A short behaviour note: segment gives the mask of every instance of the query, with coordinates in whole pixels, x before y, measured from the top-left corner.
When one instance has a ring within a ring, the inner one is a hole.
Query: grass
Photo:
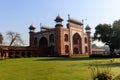
[[[108,66],[112,66],[112,70],[115,75],[118,74],[120,74],[119,72],[120,70],[119,65],[120,67],[120,60],[119,58],[115,59],[115,62],[111,64],[109,64],[110,59],[100,59],[84,57],[67,58],[55,57],[40,57],[38,58],[20,58],[12,59],[0,60],[0,80],[91,80],[90,72],[88,68],[89,66],[89,64],[98,63],[103,63]]]

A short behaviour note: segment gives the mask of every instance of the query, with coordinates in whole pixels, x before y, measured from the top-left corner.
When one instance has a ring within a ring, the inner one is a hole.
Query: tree
[[[22,39],[20,34],[16,32],[8,31],[6,35],[7,35],[8,46],[8,50],[10,50],[14,49],[18,46],[24,45],[24,41]],[[0,46],[0,50],[2,54],[2,59],[5,59],[5,52],[3,48],[1,47]],[[3,37],[0,37],[0,40],[2,44]]]
[[[0,52],[2,56],[4,55],[4,51],[2,47],[1,48],[3,41],[3,37],[1,33],[0,34]],[[3,58],[4,60],[4,57]]]
[[[92,48],[97,48],[97,45],[96,44],[92,44]]]
[[[112,27],[113,33],[112,31],[111,43],[112,43],[110,47],[112,47],[113,51],[115,50],[113,49],[120,49],[120,20],[117,20],[113,22]]]
[[[20,46],[24,44],[24,41],[22,39],[20,34],[16,32],[8,31],[6,35],[7,35],[7,39],[9,40],[8,49],[12,49],[13,45],[15,48],[16,46]]]
[[[107,45],[109,46],[111,54],[112,53],[114,52],[114,49],[120,49],[120,20],[116,21],[114,21],[112,25],[108,24],[100,24],[95,27],[95,31],[94,35],[93,40],[97,40],[101,41]]]
[[[111,45],[111,41],[110,40],[112,32],[112,28],[110,24],[100,24],[95,27],[95,31],[93,39],[94,40],[102,41],[104,43],[109,46]]]
[[[0,44],[4,43],[3,42],[3,37],[1,33],[0,34]]]

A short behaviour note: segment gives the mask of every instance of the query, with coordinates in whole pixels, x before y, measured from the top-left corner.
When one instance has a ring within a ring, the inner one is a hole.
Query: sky
[[[32,23],[36,28],[36,32],[40,30],[40,24],[49,26],[54,27],[55,23],[54,20],[58,14],[64,19],[63,23],[65,27],[66,22],[67,24],[68,14],[70,14],[70,17],[81,21],[84,20],[84,26],[89,25],[92,29],[91,31],[93,36],[94,31],[95,31],[94,29],[97,25],[101,23],[101,24],[105,23],[110,24],[114,23],[112,22],[120,19],[120,0],[0,0],[0,32],[4,35],[7,33],[5,32],[11,31],[20,33],[22,37],[26,44],[27,46],[29,43],[29,27]],[[98,46],[103,44],[101,44],[101,43],[97,43]]]

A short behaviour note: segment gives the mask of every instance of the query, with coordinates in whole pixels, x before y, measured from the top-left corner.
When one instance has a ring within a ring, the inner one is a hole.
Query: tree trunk
[[[114,47],[110,45],[109,46],[110,50],[110,54],[113,58],[113,55],[115,55],[114,51]]]

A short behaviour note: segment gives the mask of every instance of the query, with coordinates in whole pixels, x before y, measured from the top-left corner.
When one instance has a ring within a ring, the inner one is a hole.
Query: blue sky
[[[85,27],[88,24],[92,29],[92,33],[94,33],[94,28],[100,23],[105,23],[112,24],[114,20],[116,20],[120,19],[120,0],[0,0],[0,32],[4,34],[8,31],[12,31],[20,33],[24,40],[25,40],[26,44],[28,44],[29,37],[28,32],[29,32],[28,28],[31,24],[35,25],[36,29],[36,31],[39,31],[40,29],[40,23],[42,23],[42,25],[47,25],[53,27],[54,27],[55,23],[54,21],[55,17],[59,14],[64,20],[63,24],[65,25],[69,13],[71,17],[76,19],[79,20],[83,20],[87,19],[84,23]]]

